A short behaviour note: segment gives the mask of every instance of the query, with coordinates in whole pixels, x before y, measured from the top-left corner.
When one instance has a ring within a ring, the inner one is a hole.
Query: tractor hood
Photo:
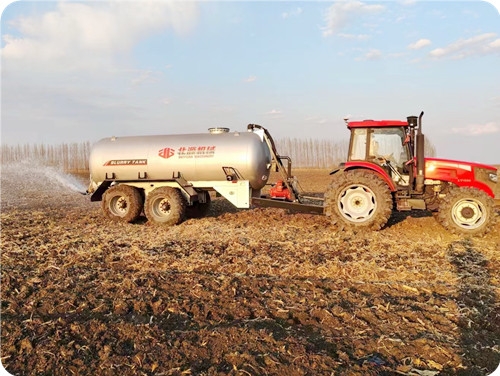
[[[449,182],[461,187],[472,187],[484,190],[489,195],[493,198],[497,181],[497,170],[494,166],[470,162],[444,159],[430,158],[425,158],[425,178],[429,179],[445,181]]]

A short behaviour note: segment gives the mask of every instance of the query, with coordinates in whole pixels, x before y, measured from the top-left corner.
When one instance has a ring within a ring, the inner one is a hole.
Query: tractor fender
[[[345,169],[343,168],[338,168],[334,170],[329,173],[329,175],[333,175],[339,172],[339,171],[343,171]]]
[[[355,162],[346,162],[344,167],[338,169],[331,172],[330,175],[337,173],[341,170],[345,170],[345,171],[349,170],[362,169],[370,170],[377,174],[382,180],[386,182],[392,193],[393,192],[398,191],[392,179],[382,167],[378,165],[373,163],[360,161]]]
[[[333,175],[339,172],[339,171],[343,171],[345,168],[345,162],[343,162],[339,164],[338,168],[337,168],[329,173],[329,175]]]

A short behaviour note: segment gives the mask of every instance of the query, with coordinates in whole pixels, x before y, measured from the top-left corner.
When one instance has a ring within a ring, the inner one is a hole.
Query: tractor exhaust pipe
[[[425,138],[422,132],[422,119],[424,112],[422,111],[418,119],[418,128],[416,138],[416,147],[417,165],[416,188],[415,188],[417,193],[423,193],[425,176],[424,177],[425,163]]]

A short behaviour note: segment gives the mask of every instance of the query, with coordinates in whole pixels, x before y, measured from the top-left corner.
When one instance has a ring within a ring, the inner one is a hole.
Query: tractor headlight
[[[489,173],[489,179],[494,182],[497,183],[498,181],[498,175],[494,173]]]

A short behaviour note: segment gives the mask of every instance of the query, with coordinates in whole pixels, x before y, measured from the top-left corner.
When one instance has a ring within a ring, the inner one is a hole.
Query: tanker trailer
[[[105,216],[113,220],[128,222],[136,220],[143,210],[149,221],[169,225],[178,224],[184,219],[186,211],[193,208],[201,211],[210,204],[210,191],[215,191],[238,208],[249,208],[252,197],[259,197],[261,190],[267,183],[272,165],[276,156],[273,141],[266,129],[256,125],[249,125],[246,132],[231,132],[226,128],[211,128],[208,133],[175,135],[113,137],[100,140],[92,148],[89,161],[90,177],[90,185],[87,192],[91,195],[91,201],[102,201],[102,208]]]

